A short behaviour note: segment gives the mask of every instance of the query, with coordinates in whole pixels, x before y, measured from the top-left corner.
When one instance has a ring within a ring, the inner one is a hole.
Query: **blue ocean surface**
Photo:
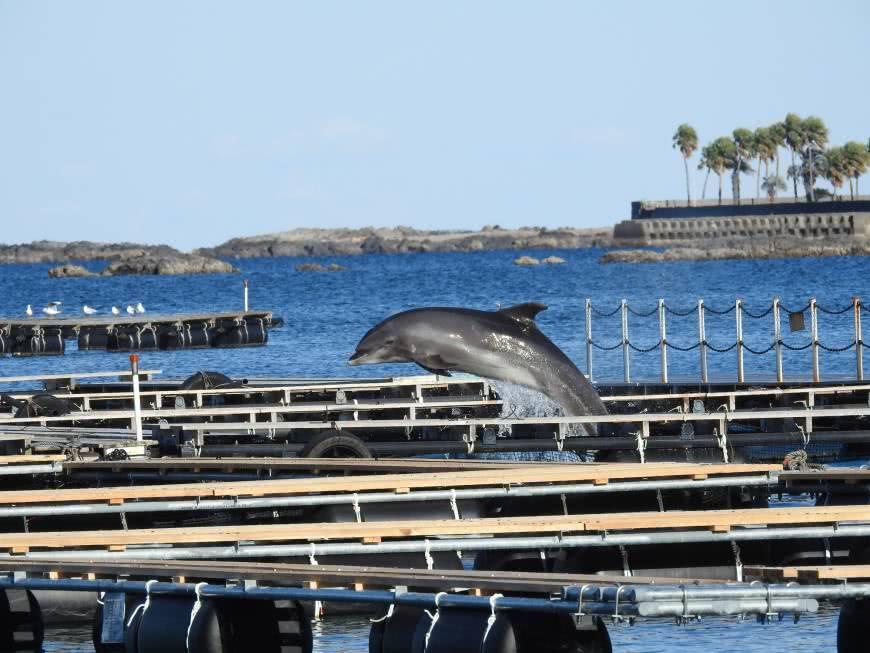
[[[332,273],[297,272],[294,265],[311,259],[277,258],[232,261],[242,272],[234,275],[49,279],[49,265],[9,265],[0,267],[0,316],[22,316],[28,302],[37,310],[50,301],[62,301],[66,314],[78,313],[83,303],[105,310],[141,301],[150,314],[241,310],[243,278],[250,281],[251,308],[271,310],[285,319],[285,326],[270,333],[268,346],[240,349],[143,352],[142,367],[163,370],[165,376],[184,377],[197,370],[212,369],[237,377],[273,376],[370,377],[420,373],[414,365],[350,367],[345,363],[366,330],[394,312],[421,306],[463,306],[489,310],[525,301],[540,301],[550,307],[538,317],[539,326],[586,371],[584,301],[590,297],[596,310],[592,323],[593,340],[607,348],[619,341],[620,315],[605,316],[625,298],[637,313],[648,313],[662,297],[675,312],[667,315],[668,340],[681,347],[697,343],[697,312],[691,312],[699,298],[724,315],[706,314],[707,339],[722,350],[735,341],[735,313],[727,312],[739,297],[757,318],[744,314],[745,343],[759,351],[771,346],[773,330],[770,302],[776,295],[789,310],[800,310],[814,296],[825,311],[819,313],[820,341],[834,350],[854,342],[852,296],[870,296],[870,266],[865,258],[845,257],[760,261],[716,261],[599,265],[600,250],[540,250],[442,254],[378,255],[316,259],[320,263],[337,262],[348,269]],[[678,651],[779,651],[828,652],[835,648],[836,610],[825,607],[818,615],[804,617],[798,626],[788,621],[761,626],[752,620],[708,619],[679,628],[664,620],[612,629],[615,650],[630,653],[674,653]],[[127,354],[80,352],[70,343],[65,357],[0,358],[0,376],[126,369]],[[317,652],[367,651],[368,624],[365,619],[329,618],[315,626]],[[595,381],[621,381],[623,374],[621,349],[593,351],[593,374]],[[854,377],[855,349],[837,353],[821,351],[822,378]],[[641,350],[655,344],[660,336],[657,316],[630,315],[630,338]],[[49,632],[48,651],[88,651],[89,628]],[[670,377],[698,378],[699,352],[668,350]],[[631,353],[633,379],[659,379],[660,352]],[[708,354],[711,378],[734,380],[738,358],[734,351]],[[786,376],[808,379],[811,372],[811,352],[807,349],[783,353]],[[756,355],[744,354],[748,379],[770,379],[775,372],[774,354]],[[567,260],[566,264],[519,268],[512,261],[522,253],[540,257],[555,254]],[[798,348],[810,343],[809,314],[805,313],[807,329],[790,333],[787,314],[782,315],[785,342]],[[87,263],[88,268],[100,269],[101,263]]]

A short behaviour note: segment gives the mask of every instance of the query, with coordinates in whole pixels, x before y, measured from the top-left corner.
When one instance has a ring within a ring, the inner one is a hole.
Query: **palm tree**
[[[738,204],[740,201],[740,174],[751,170],[746,162],[746,159],[753,158],[755,151],[754,135],[751,130],[743,128],[738,128],[733,131],[734,155],[733,165],[729,166],[732,170],[732,192],[733,198]]]
[[[768,197],[769,201],[773,201],[779,191],[784,191],[787,189],[787,185],[780,175],[773,175],[771,176],[765,176],[764,180],[761,187],[764,189]]]
[[[833,147],[826,150],[824,156],[825,160],[824,171],[824,176],[831,184],[833,188],[833,198],[836,199],[838,190],[842,187],[846,179],[850,177],[850,172],[849,161],[843,147]]]
[[[782,124],[784,129],[784,141],[791,154],[791,164],[789,176],[793,179],[794,195],[795,199],[798,199],[797,188],[797,176],[790,173],[797,170],[795,155],[806,143],[806,138],[803,126],[803,120],[796,114],[788,112]]]
[[[858,194],[858,178],[865,173],[870,165],[870,151],[862,143],[854,141],[849,141],[843,147],[844,156],[846,163],[846,170],[849,178],[850,192],[852,199]]]
[[[815,191],[814,187],[816,174],[816,167],[814,164],[814,158],[825,151],[824,149],[828,143],[828,130],[821,118],[814,116],[810,116],[803,121],[803,128],[806,146],[805,151],[805,156],[808,160],[808,164],[807,168],[809,185],[808,190],[808,197],[811,202],[815,201]]]
[[[735,146],[732,140],[726,137],[721,137],[707,145],[702,150],[702,165],[707,168],[709,177],[709,172],[717,173],[718,181],[718,201],[721,205],[722,199],[722,175],[728,167],[728,162],[733,156],[733,152]]]
[[[672,137],[673,147],[679,149],[684,162],[687,192],[687,201],[691,204],[690,178],[689,177],[688,160],[693,154],[698,147],[698,137],[694,128],[683,122]]]
[[[701,149],[701,156],[697,168],[699,170],[706,170],[704,181],[702,188],[702,202],[705,198],[707,184],[712,168],[707,156],[708,145]]]
[[[786,127],[784,122],[777,122],[769,127],[771,140],[776,164],[775,168],[776,172],[776,176],[780,176],[780,168],[779,147],[786,147]]]
[[[771,127],[760,127],[755,130],[754,137],[755,154],[757,159],[756,180],[756,196],[760,199],[761,165],[764,164],[764,175],[766,178],[769,174],[769,164],[776,156],[776,152],[777,148],[773,131]]]

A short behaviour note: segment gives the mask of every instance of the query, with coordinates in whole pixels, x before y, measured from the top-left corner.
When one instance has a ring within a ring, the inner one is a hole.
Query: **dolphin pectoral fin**
[[[524,325],[528,325],[533,324],[536,316],[540,312],[547,309],[546,305],[536,302],[529,302],[500,309],[498,312]]]
[[[448,368],[455,367],[447,362],[440,355],[434,354],[421,359],[415,359],[415,362],[422,368],[431,373],[444,376],[451,376]]]

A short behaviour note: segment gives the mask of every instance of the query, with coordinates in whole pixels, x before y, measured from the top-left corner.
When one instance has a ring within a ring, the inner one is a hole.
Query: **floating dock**
[[[47,355],[63,355],[67,340],[77,340],[78,350],[117,351],[133,351],[250,346],[267,344],[269,329],[279,327],[284,321],[269,311],[241,311],[169,315],[99,316],[90,317],[0,318],[0,353],[22,356]]]

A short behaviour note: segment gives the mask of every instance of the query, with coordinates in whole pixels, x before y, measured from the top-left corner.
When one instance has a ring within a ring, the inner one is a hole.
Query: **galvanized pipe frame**
[[[36,464],[31,465],[27,464],[17,465],[0,465],[0,476],[26,475],[39,474],[55,474],[63,472],[63,466],[61,462],[52,462],[54,463]]]
[[[215,599],[225,598],[257,600],[291,600],[307,602],[316,601],[372,603],[382,605],[412,606],[427,609],[468,609],[494,613],[501,611],[560,613],[581,616],[585,614],[615,617],[634,617],[697,616],[739,614],[763,614],[816,612],[818,602],[811,598],[781,598],[775,595],[761,601],[726,597],[720,600],[652,601],[637,603],[620,598],[611,602],[596,601],[597,587],[586,587],[583,600],[573,600],[509,596],[495,598],[442,592],[436,594],[390,590],[359,590],[327,588],[265,587],[251,583],[236,585],[177,583],[153,581],[16,578],[0,577],[0,589],[43,589],[92,592],[144,594],[150,596],[196,596]]]
[[[540,485],[514,485],[506,487],[452,489],[448,490],[413,490],[407,493],[383,492],[359,492],[277,497],[239,497],[228,499],[154,500],[140,500],[117,505],[102,503],[81,503],[9,506],[0,507],[0,518],[188,511],[253,509],[283,507],[301,507],[355,504],[360,505],[371,504],[444,501],[452,504],[456,501],[500,498],[504,499],[586,494],[606,494],[623,492],[732,487],[770,487],[778,482],[776,473],[750,476],[742,475],[699,480],[683,479],[610,483],[602,485],[587,483]]]
[[[834,526],[768,527],[763,526],[735,528],[727,532],[700,530],[604,533],[589,535],[515,536],[473,536],[452,538],[400,540],[372,543],[344,542],[310,542],[295,544],[234,544],[219,546],[180,547],[157,545],[128,546],[124,551],[111,551],[103,549],[49,549],[19,553],[0,552],[0,568],[3,559],[60,561],[141,559],[146,560],[195,560],[273,558],[298,558],[309,559],[326,556],[418,553],[425,556],[434,552],[531,550],[544,552],[566,549],[678,544],[701,544],[804,539],[817,540],[870,537],[870,525],[843,524]]]

